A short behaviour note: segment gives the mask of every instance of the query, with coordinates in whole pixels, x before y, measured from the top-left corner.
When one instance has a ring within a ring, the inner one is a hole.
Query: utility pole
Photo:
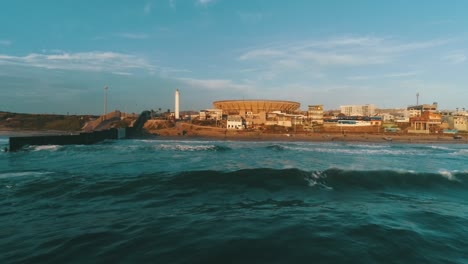
[[[107,95],[108,87],[107,84],[104,88],[105,93],[104,96],[104,118],[103,116],[104,120],[107,113]]]

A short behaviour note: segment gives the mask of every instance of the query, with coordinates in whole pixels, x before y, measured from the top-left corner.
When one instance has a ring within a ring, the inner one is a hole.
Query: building
[[[303,120],[307,118],[304,115],[283,113],[279,111],[275,111],[268,113],[267,118],[265,125],[270,125],[270,126],[274,125],[286,127],[292,127],[296,125],[303,125]]]
[[[214,108],[222,111],[223,114],[228,115],[238,115],[244,118],[247,127],[252,127],[265,124],[267,120],[267,114],[272,112],[277,111],[283,112],[289,114],[293,113],[299,109],[301,103],[289,101],[271,100],[225,100],[223,101],[217,101],[213,102]]]
[[[432,105],[426,104],[412,106],[408,106],[406,116],[409,118],[420,116],[421,116],[423,112],[428,111],[426,112],[431,112],[433,113],[437,111],[438,104],[436,103],[438,102],[434,102]]]
[[[199,113],[199,119],[202,120],[222,120],[223,112],[221,109],[204,109],[206,110],[201,110]]]
[[[345,116],[343,117],[338,117],[337,120],[337,126],[361,127],[364,126],[381,126],[382,124],[382,118],[380,117],[375,116],[371,117],[353,116]]]
[[[373,116],[375,113],[375,109],[376,109],[375,105],[371,104],[368,104],[364,105],[346,105],[340,106],[340,109],[341,113],[347,116]]]
[[[444,113],[442,116],[442,122],[446,127],[446,128],[450,130],[463,131],[468,131],[468,116],[460,115],[452,115],[452,113]]]
[[[410,122],[411,126],[409,130],[408,128],[408,133],[421,133],[426,134],[433,133],[437,133],[442,123],[442,119],[441,115],[433,112],[428,111],[424,111],[421,116],[418,116],[410,118]]]
[[[454,129],[458,130],[459,131],[468,131],[468,117],[466,116],[460,115],[456,115],[458,116],[453,116]]]
[[[229,129],[236,129],[241,130],[239,129],[244,129],[245,127],[244,121],[242,117],[238,115],[229,115],[227,118],[227,123],[226,128]]]
[[[324,105],[309,105],[308,108],[308,113],[307,111],[309,121],[313,123],[319,124],[323,124],[324,115],[323,106]]]
[[[387,113],[382,113],[377,115],[380,117],[381,117],[382,121],[385,122],[391,122],[395,120],[395,116],[391,114]]]

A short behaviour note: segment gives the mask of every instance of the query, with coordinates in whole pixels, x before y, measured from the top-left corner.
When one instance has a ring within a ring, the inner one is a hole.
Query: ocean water
[[[176,140],[121,140],[86,146],[34,146],[15,153],[0,153],[0,263],[468,263],[468,146],[463,144],[435,145],[385,143],[377,144],[323,142],[255,142]],[[8,139],[0,136],[0,148],[7,146]]]

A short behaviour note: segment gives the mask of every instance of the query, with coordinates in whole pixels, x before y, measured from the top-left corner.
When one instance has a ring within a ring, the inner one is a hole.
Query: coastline
[[[290,134],[280,133],[276,134],[270,133],[264,133],[253,131],[240,131],[210,130],[188,130],[185,134],[178,130],[173,128],[171,129],[149,130],[146,137],[153,139],[185,139],[190,140],[194,139],[207,140],[251,141],[279,141],[292,142],[296,141],[311,142],[324,142],[377,143],[397,143],[420,144],[468,144],[468,137],[463,136],[461,139],[454,139],[452,135],[422,134],[401,134],[381,133],[377,134],[363,133],[349,133],[345,134],[337,133],[304,133]]]
[[[304,142],[338,142],[361,143],[397,143],[420,144],[468,144],[468,137],[463,136],[461,139],[455,139],[450,135],[430,135],[397,134],[383,133],[379,134],[359,133],[350,133],[346,134],[334,133],[308,133],[288,134],[280,133],[276,134],[247,131],[203,130],[193,130],[189,131],[184,135],[178,129],[172,128],[173,129],[150,130],[145,134],[136,138],[142,139],[169,140],[194,140],[249,141]],[[81,133],[78,131],[64,131],[46,130],[40,131],[18,130],[0,130],[0,136],[5,137],[30,136],[53,135],[67,135]]]

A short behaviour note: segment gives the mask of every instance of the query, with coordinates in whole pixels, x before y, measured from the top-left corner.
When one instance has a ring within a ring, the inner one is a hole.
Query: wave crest
[[[230,172],[208,171],[195,171],[179,173],[169,179],[169,183],[174,185],[197,187],[197,186],[212,187],[221,185],[225,186],[236,185],[240,185],[249,188],[276,188],[311,187],[329,190],[366,189],[372,190],[375,189],[398,188],[409,189],[454,188],[467,187],[465,181],[468,177],[468,173],[464,172],[457,172],[441,171],[437,173],[422,173],[394,171],[387,170],[383,171],[358,171],[334,169],[330,169],[323,171],[314,171],[310,172],[297,169],[263,169],[249,169]]]

